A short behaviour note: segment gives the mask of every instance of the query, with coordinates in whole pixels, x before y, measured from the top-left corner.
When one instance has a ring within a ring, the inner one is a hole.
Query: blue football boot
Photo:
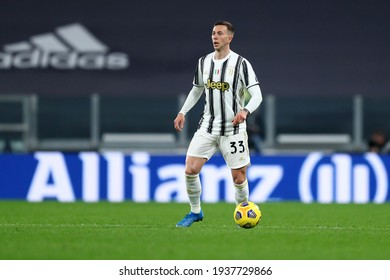
[[[204,215],[202,209],[198,214],[191,212],[184,217],[181,221],[176,224],[176,227],[187,227],[191,226],[194,222],[198,222],[203,220]]]

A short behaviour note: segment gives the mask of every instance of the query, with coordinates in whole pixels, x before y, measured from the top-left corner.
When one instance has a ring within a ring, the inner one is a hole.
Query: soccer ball
[[[243,228],[252,228],[256,226],[260,221],[262,216],[259,206],[254,203],[249,201],[245,201],[237,205],[234,212],[234,220],[236,224]]]

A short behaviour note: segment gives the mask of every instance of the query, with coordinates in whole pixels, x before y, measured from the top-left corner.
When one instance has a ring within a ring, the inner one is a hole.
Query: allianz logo
[[[129,67],[129,59],[127,53],[115,52],[109,52],[109,48],[78,22],[56,28],[55,33],[48,33],[32,36],[29,41],[25,41],[9,44],[3,46],[3,52],[0,52],[0,70],[9,69],[26,69],[53,68],[63,70],[81,69],[90,70],[121,70]]]
[[[322,203],[331,203],[335,202],[340,203],[369,203],[367,202],[381,203],[385,202],[388,192],[388,175],[385,167],[380,157],[376,154],[372,153],[368,153],[363,156],[363,161],[355,162],[354,157],[347,154],[337,154],[327,157],[320,153],[311,153],[305,160],[301,168],[299,176],[299,192],[302,202],[309,203],[315,201]]]

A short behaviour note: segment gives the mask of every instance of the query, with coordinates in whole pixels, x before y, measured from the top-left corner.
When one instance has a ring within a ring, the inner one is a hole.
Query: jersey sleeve
[[[248,92],[250,95],[251,96],[250,99],[246,105],[245,108],[251,113],[257,109],[260,105],[263,99],[261,90],[259,85],[258,84],[254,86],[248,88]]]
[[[203,88],[197,86],[193,86],[188,95],[179,113],[183,113],[181,114],[186,115],[187,112],[191,110],[193,106],[197,103],[201,96],[203,92]]]
[[[258,81],[257,77],[250,63],[245,59],[243,59],[242,65],[241,69],[242,81],[245,87],[250,95],[250,99],[248,103],[246,104],[245,108],[251,113],[257,109],[263,100],[259,82]]]
[[[203,57],[198,60],[197,68],[196,66],[194,77],[193,80],[193,85],[196,87],[203,87],[204,85],[203,79],[203,75],[204,61],[205,57]]]
[[[251,64],[245,59],[244,58],[242,62],[241,73],[242,81],[245,87],[248,89],[253,86],[255,86],[259,84],[257,77],[255,73]]]

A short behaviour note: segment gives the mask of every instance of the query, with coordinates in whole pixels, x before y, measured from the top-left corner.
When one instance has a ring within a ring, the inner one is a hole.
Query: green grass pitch
[[[365,260],[390,260],[390,204],[304,204],[296,202],[259,203],[263,216],[261,222],[256,228],[250,229],[237,228],[233,220],[234,205],[227,203],[203,204],[205,219],[188,228],[176,228],[175,224],[189,211],[189,205],[176,203],[109,203],[105,202],[93,203],[62,203],[54,202],[32,203],[17,201],[0,201],[0,259],[5,260],[184,260]]]

